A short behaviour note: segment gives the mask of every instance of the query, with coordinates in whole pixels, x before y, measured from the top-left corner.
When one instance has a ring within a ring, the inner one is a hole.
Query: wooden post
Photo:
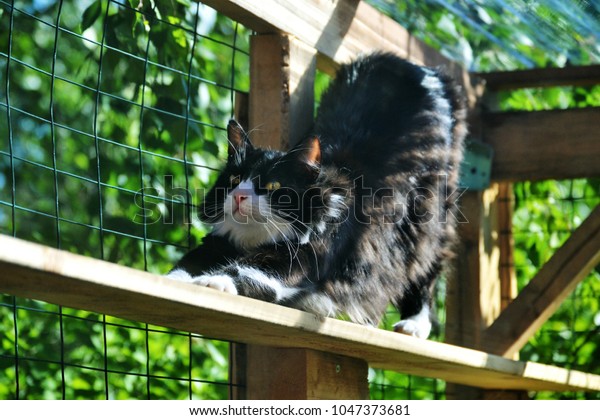
[[[587,373],[529,362],[520,362],[481,352],[334,319],[325,319],[297,310],[182,282],[173,281],[162,276],[31,243],[0,234],[0,293],[8,294],[169,328],[224,340],[274,347],[304,348],[367,361],[371,367],[420,376],[438,378],[450,382],[490,389],[513,389],[600,392],[600,376]],[[290,367],[295,357],[286,358],[285,353],[273,351],[271,360],[263,352],[261,358],[270,362],[263,371]],[[327,368],[314,369],[315,364],[307,363],[307,372],[315,373],[318,382]],[[335,370],[349,378],[346,368],[352,364],[336,363]],[[321,354],[325,361],[319,366],[330,366],[327,362],[341,360]],[[366,370],[362,364],[361,371],[355,378],[366,378]],[[341,386],[336,394],[342,398],[341,391],[347,392],[347,388]],[[329,386],[339,386],[327,380]]]
[[[493,185],[484,192],[468,192],[461,197],[461,210],[469,222],[459,226],[460,244],[454,270],[447,287],[446,342],[475,349],[480,349],[482,333],[499,315],[501,308],[500,252],[497,199],[499,190],[498,185]],[[480,389],[448,384],[446,393],[448,398],[467,399],[481,399],[483,395]]]
[[[318,351],[305,349],[286,349],[252,345],[248,349],[247,384],[247,398],[253,399],[368,399],[367,375],[368,364],[363,360]]]
[[[275,34],[253,36],[251,40],[249,116],[248,127],[252,142],[258,146],[285,150],[308,135],[312,127],[314,108],[314,80],[316,69],[316,51],[290,36]],[[363,360],[307,349],[287,349],[253,345],[247,345],[246,349],[245,378],[240,380],[247,385],[245,397],[250,399],[368,399],[368,364]]]
[[[314,80],[316,69],[316,51],[289,36],[275,34],[273,35],[256,35],[251,38],[250,71],[249,126],[252,141],[257,145],[285,150],[309,134],[312,126],[314,107]]]
[[[500,252],[500,265],[499,269],[500,279],[500,296],[501,294],[500,310],[502,311],[514,300],[517,295],[517,282],[514,261],[514,241],[512,231],[512,221],[514,204],[513,183],[499,183],[499,194],[497,199],[498,213],[498,229]],[[515,358],[518,358],[518,354],[514,354]]]

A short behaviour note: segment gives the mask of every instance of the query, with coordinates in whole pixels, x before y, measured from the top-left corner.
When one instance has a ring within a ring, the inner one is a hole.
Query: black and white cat
[[[254,147],[244,130],[233,120],[228,124],[229,154],[227,164],[201,206],[200,218],[214,227],[201,245],[184,256],[169,274],[171,278],[308,311],[323,316],[344,314],[355,322],[376,326],[391,301],[403,316],[394,330],[426,339],[431,329],[429,310],[433,285],[449,255],[455,236],[457,186],[463,139],[466,133],[465,108],[457,87],[438,71],[414,65],[390,54],[375,53],[343,66],[323,97],[312,136],[285,153]]]

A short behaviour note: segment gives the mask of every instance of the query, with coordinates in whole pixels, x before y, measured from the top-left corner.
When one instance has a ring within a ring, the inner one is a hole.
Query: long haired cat
[[[229,152],[227,164],[201,206],[200,219],[214,227],[199,247],[183,257],[169,274],[171,278],[308,311],[323,316],[344,314],[355,322],[377,326],[390,301],[400,310],[402,320],[394,327],[398,331],[426,339],[431,329],[429,310],[433,285],[449,255],[455,235],[457,184],[465,127],[465,108],[457,87],[436,70],[417,66],[390,54],[375,53],[343,66],[323,97],[312,135],[286,153],[254,147],[243,129],[233,120],[228,125]]]

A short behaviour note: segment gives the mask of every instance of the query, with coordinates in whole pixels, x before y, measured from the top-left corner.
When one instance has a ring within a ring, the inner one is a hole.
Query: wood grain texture
[[[483,115],[483,140],[494,148],[494,156],[492,164],[492,180],[497,182],[554,179],[563,179],[600,176],[600,166],[597,161],[600,154],[600,107],[578,109],[543,111],[499,113]]]
[[[499,272],[500,276],[500,311],[504,310],[514,299],[517,295],[517,280],[514,259],[514,241],[512,229],[513,211],[515,205],[514,200],[513,187],[513,183],[500,183],[498,187],[497,208],[498,206],[498,226],[497,231],[500,250]]]
[[[267,347],[256,345],[248,346],[249,358],[252,362],[248,367],[248,377],[247,398],[253,399],[297,400],[302,399],[326,399],[330,400],[341,399],[347,400],[368,399],[369,395],[368,384],[368,364],[362,360],[309,349],[295,348],[295,349]]]
[[[107,314],[131,320],[169,327],[222,339],[269,346],[312,349],[365,360],[372,366],[421,376],[434,377],[457,383],[492,389],[564,390],[600,390],[600,376],[527,362],[519,362],[477,351],[425,340],[333,319],[321,319],[311,314],[243,297],[231,295],[197,286],[175,282],[159,276],[0,235],[0,292]]]
[[[491,353],[503,355],[510,355],[520,349],[555,311],[574,289],[579,282],[585,278],[596,265],[600,264],[600,206],[598,206],[540,270],[537,274],[519,294],[512,303],[507,306],[495,322],[485,331],[482,341],[482,348]]]
[[[525,70],[509,71],[503,71],[484,73],[475,73],[475,75],[485,81],[485,85],[487,90],[495,91],[517,89],[542,87],[565,86],[586,86],[600,84],[600,65],[592,65],[588,66],[576,66],[560,68],[542,68]]]
[[[319,68],[332,74],[338,64],[349,61],[359,55],[377,50],[390,51],[417,64],[431,66],[444,66],[449,73],[465,86],[470,87],[470,75],[456,63],[446,58],[440,53],[414,37],[404,28],[394,21],[363,1],[354,0],[204,0],[202,2],[260,34],[279,33],[291,35],[320,53]]]

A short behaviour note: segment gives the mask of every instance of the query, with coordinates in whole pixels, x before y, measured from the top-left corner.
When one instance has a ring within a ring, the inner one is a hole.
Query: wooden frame
[[[600,166],[597,161],[600,154],[600,142],[598,136],[600,129],[600,108],[583,108],[577,109],[526,112],[509,112],[485,114],[482,119],[483,129],[482,138],[495,149],[492,165],[492,179],[497,182],[554,179],[563,179],[600,176]]]
[[[519,362],[477,351],[425,340],[329,318],[323,319],[301,311],[179,282],[141,271],[0,235],[0,292],[40,300],[65,306],[99,312],[119,317],[235,341],[267,346],[311,349],[368,361],[371,366],[486,388],[541,390],[600,390],[600,376],[527,362]]]
[[[588,66],[576,66],[561,68],[548,68],[524,70],[512,71],[503,71],[484,73],[475,73],[476,76],[484,80],[487,91],[498,91],[516,89],[544,87],[567,86],[587,86],[600,84],[600,65],[590,65]]]
[[[296,38],[306,46],[318,52],[318,68],[332,75],[339,64],[350,60],[358,55],[377,50],[389,51],[418,64],[429,66],[442,66],[465,88],[471,103],[476,103],[477,90],[472,85],[470,75],[459,65],[411,35],[407,30],[363,1],[357,0],[340,0],[328,1],[306,0],[201,0],[206,4],[260,34],[287,34]]]

